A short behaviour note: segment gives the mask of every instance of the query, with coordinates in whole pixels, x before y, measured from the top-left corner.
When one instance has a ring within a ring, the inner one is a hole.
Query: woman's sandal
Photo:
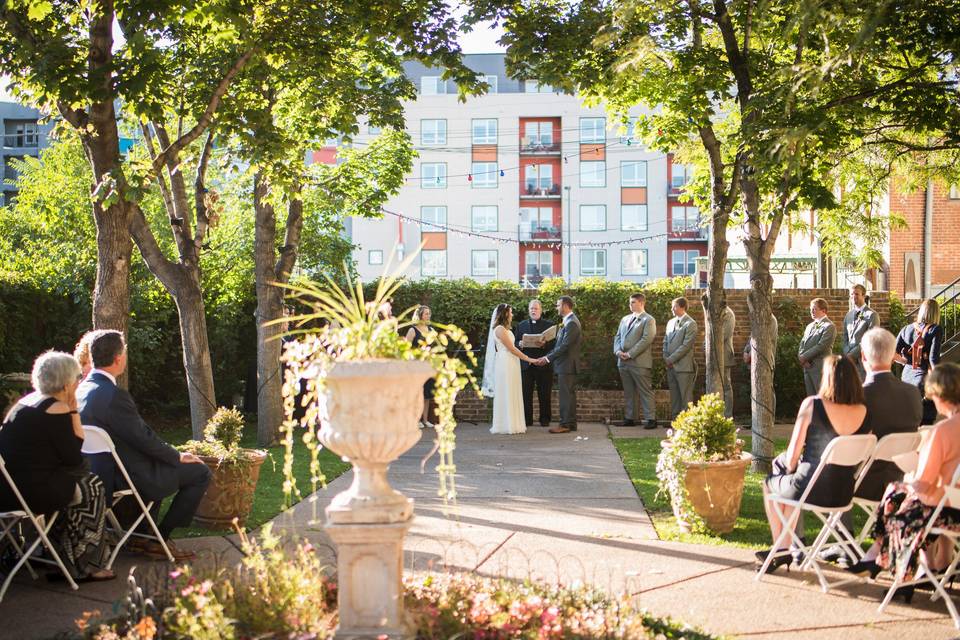
[[[109,581],[116,578],[116,574],[110,570],[100,569],[88,575],[75,579],[75,583],[84,583],[105,581]],[[62,572],[53,572],[46,574],[46,578],[50,583],[66,582],[66,578]]]

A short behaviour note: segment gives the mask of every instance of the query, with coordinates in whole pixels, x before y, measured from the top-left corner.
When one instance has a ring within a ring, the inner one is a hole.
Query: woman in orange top
[[[926,397],[932,399],[939,413],[948,417],[932,428],[920,446],[918,469],[904,478],[904,482],[890,484],[878,509],[878,517],[873,531],[875,542],[861,561],[848,570],[854,573],[869,573],[874,576],[882,569],[894,571],[907,562],[905,576],[912,576],[917,566],[917,554],[906,553],[921,535],[943,494],[943,486],[950,483],[960,461],[960,366],[952,363],[942,363],[928,374],[925,383]],[[941,509],[936,525],[944,528],[960,530],[960,505]],[[920,552],[932,551],[938,536],[930,535],[919,543]],[[945,565],[928,555],[932,567]],[[906,588],[904,597],[908,602],[913,588]]]

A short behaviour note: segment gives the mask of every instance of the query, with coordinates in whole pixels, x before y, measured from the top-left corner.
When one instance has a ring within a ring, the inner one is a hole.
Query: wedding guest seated
[[[90,342],[95,332],[88,330],[80,339],[76,345],[73,355],[81,367],[81,374],[84,379],[93,368],[90,352]]]
[[[918,541],[933,512],[943,495],[943,486],[949,484],[960,461],[960,366],[953,363],[941,363],[927,375],[925,382],[925,395],[934,401],[938,413],[947,417],[932,427],[920,446],[918,468],[901,482],[893,483],[888,486],[878,510],[873,532],[875,541],[862,560],[848,569],[852,573],[877,575],[882,568],[892,572],[903,569],[905,580],[910,580],[917,569],[918,561],[917,553],[926,553],[929,566],[935,571],[944,568],[950,561],[949,553],[952,545],[938,545],[939,535],[930,535]],[[960,531],[960,504],[942,508],[935,525],[945,529]],[[915,587],[908,586],[897,592],[909,604]],[[915,544],[919,544],[917,552],[907,553]]]
[[[86,469],[81,452],[83,433],[77,409],[76,391],[81,378],[80,366],[72,355],[51,351],[40,355],[33,365],[32,382],[35,392],[15,404],[0,427],[0,453],[11,477],[30,509],[37,514],[59,513],[49,537],[71,576],[78,582],[113,579],[113,572],[102,568],[109,557],[109,548],[104,536],[105,490],[98,477]],[[22,508],[8,483],[0,479],[0,511],[17,510]],[[62,578],[61,573],[50,574],[51,579]]]
[[[195,455],[180,452],[159,438],[140,416],[131,394],[116,385],[116,377],[123,373],[127,364],[127,353],[122,334],[118,331],[100,330],[91,337],[90,348],[94,368],[80,386],[77,397],[83,424],[101,427],[111,436],[120,458],[137,490],[145,501],[154,501],[152,516],[157,520],[161,500],[167,496],[174,495],[168,511],[157,527],[166,541],[175,528],[189,525],[211,479],[211,471]],[[128,547],[132,550],[141,550],[148,556],[162,558],[166,556],[157,541],[135,538]],[[195,555],[166,542],[176,560],[192,559]]]
[[[867,410],[864,404],[862,383],[855,366],[848,358],[831,355],[824,359],[821,382],[818,395],[807,397],[801,405],[787,451],[775,458],[771,474],[763,485],[765,508],[773,540],[776,544],[782,530],[782,525],[767,497],[774,495],[796,500],[803,494],[830,441],[839,436],[866,432],[868,426],[866,422]],[[854,489],[856,467],[829,465],[821,474],[806,500],[810,503],[825,507],[845,505],[851,500]],[[771,572],[792,560],[790,553],[775,557],[767,569]],[[786,548],[757,552],[757,560],[762,563],[769,553],[781,553]],[[784,515],[789,519],[792,509],[783,508]]]

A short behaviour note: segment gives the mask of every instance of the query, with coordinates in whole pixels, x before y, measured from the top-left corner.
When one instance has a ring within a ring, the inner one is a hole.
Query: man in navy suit
[[[157,528],[164,539],[168,539],[173,529],[189,525],[211,479],[211,472],[198,457],[188,453],[181,453],[158,437],[141,417],[130,393],[116,385],[116,378],[126,370],[127,354],[122,334],[116,330],[95,331],[90,341],[91,356],[94,368],[79,387],[76,393],[82,424],[100,427],[107,431],[114,443],[119,457],[144,501],[154,501],[152,512],[154,519],[158,518],[160,502],[167,496],[175,494],[169,509]],[[165,557],[161,546],[153,540],[141,544],[141,551],[150,556]],[[168,542],[168,546],[176,560],[192,559],[193,554],[177,548]]]

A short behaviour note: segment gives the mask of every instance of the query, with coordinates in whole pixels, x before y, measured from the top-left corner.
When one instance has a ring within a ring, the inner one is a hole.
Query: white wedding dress
[[[508,350],[495,335],[491,335],[495,343],[495,362],[493,388],[493,417],[490,432],[494,434],[520,434],[526,432],[525,417],[522,396],[522,385],[520,359]],[[511,343],[515,343],[514,333],[508,330],[507,334]]]

